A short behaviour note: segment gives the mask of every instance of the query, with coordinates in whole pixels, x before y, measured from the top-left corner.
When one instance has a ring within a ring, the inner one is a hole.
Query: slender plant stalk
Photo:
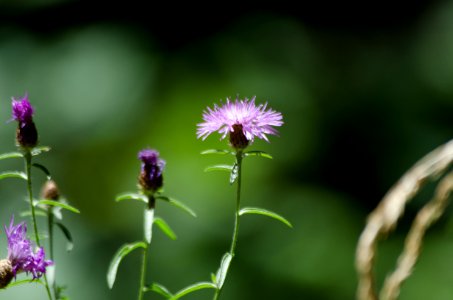
[[[140,281],[139,292],[138,296],[138,300],[142,300],[143,298],[145,282],[146,274],[147,257],[148,249],[148,243],[146,243],[146,248],[143,248],[142,264]]]
[[[420,160],[400,178],[400,179],[388,192],[379,204],[377,208],[369,215],[366,226],[361,235],[358,242],[356,254],[356,268],[358,275],[358,279],[357,300],[377,300],[378,296],[375,285],[375,281],[373,269],[376,255],[378,242],[381,237],[386,235],[395,227],[400,216],[403,215],[406,204],[417,194],[424,184],[442,174],[453,162],[453,139],[445,144],[432,151]]]
[[[402,283],[410,276],[412,272],[420,254],[424,236],[428,228],[442,216],[448,204],[449,197],[453,190],[453,173],[452,171],[439,182],[433,199],[429,202],[419,211],[409,232],[406,238],[405,247],[398,260],[397,268],[395,270],[391,275],[386,278],[381,291],[381,299],[392,300],[396,300],[399,295]]]
[[[48,224],[49,244],[49,248],[50,260],[55,262],[54,258],[53,239],[53,228],[54,222],[53,207],[49,206],[47,211],[48,217]],[[56,282],[55,277],[52,284],[52,288],[54,293],[54,298],[57,299],[57,295]]]
[[[143,248],[142,259],[142,263],[140,281],[139,291],[138,296],[138,300],[142,300],[143,298],[145,284],[146,276],[146,271],[147,261],[148,249],[150,245],[147,240],[145,231],[144,233],[144,241],[147,247]],[[154,194],[152,194],[148,196],[148,207],[144,209],[154,209],[155,203],[155,201]],[[146,212],[145,214],[145,219],[146,217]],[[146,221],[144,220],[144,221],[146,225]],[[151,223],[152,225],[152,221],[151,219]]]
[[[240,209],[241,191],[242,169],[242,164],[243,154],[241,150],[236,153],[236,160],[238,176],[237,179],[237,184],[236,203],[235,218],[234,229],[231,246],[230,251],[231,256],[231,260],[234,258],[237,245],[240,221],[240,217],[239,213]],[[218,290],[217,288],[213,299],[215,300],[219,299],[222,290],[223,284]],[[225,279],[227,276],[229,268],[226,270]]]
[[[236,161],[238,169],[237,187],[236,200],[236,204],[235,219],[234,230],[231,247],[230,252],[230,253],[234,258],[237,242],[239,229],[240,219],[239,213],[240,209],[241,192],[242,162],[242,151],[239,151],[236,156]]]
[[[32,156],[30,151],[28,149],[24,154],[25,160],[25,164],[27,179],[27,188],[30,206],[32,216],[32,220],[34,231],[35,239],[38,247],[41,247],[39,238],[37,225],[34,205],[33,202],[32,182],[31,177],[31,160]],[[50,291],[46,274],[44,274],[45,287],[48,295],[49,299],[52,300],[52,296]]]
[[[38,233],[36,218],[35,212],[35,208],[33,204],[32,184],[31,177],[31,159],[32,157],[30,151],[27,150],[25,153],[25,163],[27,179],[27,189],[29,198],[29,202],[32,216],[32,220],[36,242],[38,247],[40,247],[40,241]]]

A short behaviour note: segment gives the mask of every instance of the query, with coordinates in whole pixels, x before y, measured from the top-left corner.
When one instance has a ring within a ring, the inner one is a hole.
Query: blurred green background
[[[220,8],[183,6],[150,8],[134,0],[118,4],[100,1],[31,0],[19,1],[0,1],[0,153],[14,150],[15,123],[11,121],[10,98],[28,92],[33,105],[41,144],[51,146],[52,152],[40,156],[37,160],[49,168],[66,198],[82,211],[81,215],[65,214],[65,223],[72,230],[75,246],[71,254],[65,251],[64,238],[57,232],[57,274],[59,283],[68,285],[67,294],[73,299],[135,299],[138,287],[140,255],[134,252],[122,262],[114,290],[107,289],[106,272],[111,258],[123,243],[139,240],[142,236],[142,205],[138,203],[114,203],[115,194],[135,190],[140,165],[136,155],[139,150],[148,146],[159,150],[167,165],[165,172],[165,193],[186,203],[198,213],[196,220],[165,203],[158,203],[157,214],[165,218],[179,236],[174,242],[156,230],[150,252],[148,279],[163,284],[173,291],[195,282],[208,280],[229,245],[233,226],[234,192],[225,174],[204,173],[203,169],[210,164],[231,162],[228,157],[200,156],[203,149],[228,147],[216,134],[204,142],[196,139],[195,131],[205,107],[229,96],[252,97],[283,113],[285,123],[278,137],[271,137],[271,143],[257,141],[249,148],[268,151],[275,160],[252,158],[245,160],[244,171],[243,205],[264,207],[285,215],[295,226],[292,230],[272,220],[256,216],[243,217],[237,253],[222,299],[354,299],[356,284],[354,261],[355,245],[369,213],[395,181],[419,158],[453,137],[453,1],[419,1],[410,5],[387,3],[358,7],[349,2],[304,3],[297,9],[277,3],[256,7],[231,3]],[[453,223],[445,216],[428,234],[420,263],[402,290],[401,299],[450,299],[453,294]],[[412,217],[430,194],[426,192],[411,203],[397,230],[379,249],[377,276],[380,283],[393,266]],[[8,223],[11,215],[27,209],[25,184],[9,178],[0,182],[0,223]],[[0,291],[0,299],[47,299],[43,288],[32,284]],[[22,169],[21,160],[1,161],[0,170]],[[206,290],[184,299],[212,299],[212,291]],[[3,230],[0,236],[0,256],[7,256],[6,239]],[[37,172],[33,176],[36,194],[45,178]],[[146,299],[161,299],[157,294],[147,294]]]

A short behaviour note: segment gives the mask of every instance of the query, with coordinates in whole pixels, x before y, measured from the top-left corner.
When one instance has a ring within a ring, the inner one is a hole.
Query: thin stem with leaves
[[[234,257],[235,255],[237,245],[239,229],[240,221],[240,212],[241,192],[242,170],[242,165],[243,153],[242,151],[238,151],[235,156],[236,156],[236,163],[235,163],[237,175],[236,179],[237,183],[236,200],[235,219],[234,224],[234,228],[230,250],[230,254],[231,258],[228,263],[225,269],[225,272],[222,279],[221,278],[222,283],[217,285],[218,287],[215,292],[213,300],[219,299],[223,287],[223,283],[227,276],[228,275],[229,265]]]
[[[30,205],[31,214],[33,227],[34,229],[34,234],[37,246],[41,247],[38,230],[36,218],[35,208],[33,198],[31,171],[32,161],[31,163],[32,158],[32,154],[29,150],[25,150],[24,156],[25,162],[25,166],[27,178],[27,186],[28,198]],[[52,300],[52,297],[47,278],[46,274],[44,274],[44,284],[49,299]]]

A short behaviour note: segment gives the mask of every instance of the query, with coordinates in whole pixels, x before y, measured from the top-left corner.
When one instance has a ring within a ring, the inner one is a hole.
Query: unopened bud
[[[59,199],[60,195],[58,187],[55,182],[56,181],[50,180],[48,180],[44,185],[41,191],[41,195],[42,199],[57,200]]]
[[[0,261],[0,289],[2,289],[6,287],[11,281],[14,278],[14,274],[12,270],[12,265],[9,259],[3,259],[1,260]]]
[[[30,122],[23,122],[25,123],[20,122],[17,128],[16,133],[16,140],[18,145],[24,148],[32,148],[36,146],[38,141],[38,135],[36,127],[33,121],[28,121]]]

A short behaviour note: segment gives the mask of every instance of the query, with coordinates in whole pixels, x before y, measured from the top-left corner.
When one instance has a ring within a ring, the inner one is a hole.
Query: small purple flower
[[[16,133],[16,139],[18,145],[24,148],[31,148],[37,146],[38,136],[37,130],[32,118],[34,112],[33,108],[28,100],[28,94],[25,94],[25,96],[19,99],[12,98],[12,118],[20,123],[19,124]]]
[[[275,111],[267,107],[267,103],[263,104],[255,105],[255,96],[251,100],[245,99],[237,99],[233,102],[228,98],[223,106],[219,106],[215,103],[213,109],[208,107],[203,114],[203,118],[204,122],[197,124],[197,137],[204,140],[212,133],[217,131],[222,135],[221,139],[225,138],[230,132],[230,142],[233,147],[237,149],[242,149],[248,146],[248,144],[253,142],[255,137],[268,141],[267,134],[277,135],[277,131],[271,126],[281,126],[283,123],[281,113]]]
[[[165,161],[159,158],[159,153],[155,150],[145,149],[139,152],[138,157],[142,162],[141,168],[141,172],[139,178],[139,182],[141,186],[145,191],[149,191],[154,192],[163,186],[163,179],[162,172],[165,166]]]
[[[12,217],[9,227],[4,226],[8,241],[8,254],[7,259],[11,262],[12,268],[12,272],[14,276],[20,272],[32,273],[33,279],[40,278],[46,271],[46,267],[53,264],[53,262],[49,260],[45,260],[45,253],[42,247],[38,248],[36,253],[32,251],[34,247],[30,240],[26,238],[26,233],[27,229],[24,221],[14,226],[14,217]]]
[[[28,100],[28,94],[25,94],[24,97],[17,99],[13,97],[12,100],[12,115],[13,119],[18,121],[23,124],[32,121],[33,112],[34,112],[33,108]]]

